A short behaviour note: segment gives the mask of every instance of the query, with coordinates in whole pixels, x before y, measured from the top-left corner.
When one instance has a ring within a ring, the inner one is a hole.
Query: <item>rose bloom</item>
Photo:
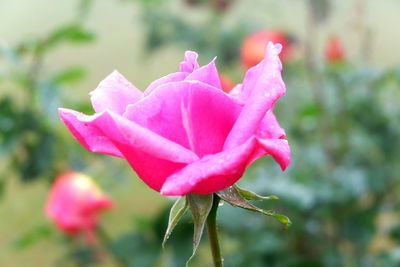
[[[164,195],[210,194],[231,186],[241,177],[248,166],[261,156],[270,155],[285,169],[290,161],[290,150],[283,130],[278,123],[273,112],[275,102],[285,94],[285,86],[281,76],[282,65],[279,58],[282,45],[269,43],[265,52],[265,58],[256,66],[247,71],[242,84],[237,85],[229,94],[223,91],[214,60],[205,66],[199,67],[196,53],[189,51],[185,53],[185,59],[180,65],[180,71],[170,74],[151,83],[143,93],[126,80],[122,75],[115,71],[105,78],[91,94],[91,101],[96,113],[90,116],[68,109],[59,109],[60,117],[78,141],[87,149],[93,152],[107,154],[126,159],[142,180],[150,187]]]
[[[47,216],[55,223],[60,230],[70,235],[74,235],[80,233],[84,233],[89,239],[93,239],[94,230],[98,222],[99,216],[100,213],[111,208],[112,207],[112,203],[109,199],[100,189],[91,178],[81,173],[72,172],[68,172],[57,177],[50,191],[47,202],[45,211]]]
[[[328,42],[325,48],[325,58],[328,63],[336,63],[345,60],[345,54],[343,45],[341,41],[338,37],[334,36],[332,36],[328,41]]]
[[[254,66],[264,59],[265,49],[266,45],[270,42],[276,43],[280,43],[283,47],[280,56],[283,62],[285,62],[292,57],[293,51],[292,42],[290,37],[285,33],[281,31],[277,30],[265,30],[250,34],[244,39],[240,49],[240,55],[241,63],[247,68]]]

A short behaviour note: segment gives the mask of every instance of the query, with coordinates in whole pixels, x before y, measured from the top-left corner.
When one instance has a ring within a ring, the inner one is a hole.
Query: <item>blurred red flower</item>
[[[265,56],[265,49],[268,43],[268,42],[279,43],[283,46],[282,51],[280,57],[283,63],[287,61],[292,55],[292,42],[288,35],[278,30],[266,30],[262,31],[256,32],[246,37],[243,42],[240,49],[240,55],[242,64],[247,68],[257,65]]]
[[[70,235],[75,235],[79,233],[85,234],[87,238],[93,240],[94,236],[94,231],[98,222],[99,217],[99,213],[112,208],[113,204],[110,199],[106,196],[91,178],[81,173],[73,172],[64,173],[57,177],[49,193],[46,208],[46,214],[56,225],[60,230]]]
[[[231,78],[225,75],[220,75],[221,89],[222,87],[223,91],[227,93],[230,92],[235,85],[235,84],[231,79]]]
[[[332,63],[339,62],[343,61],[345,58],[345,54],[342,42],[341,41],[338,37],[334,36],[332,36],[328,41],[328,42],[325,48],[325,58],[328,63]]]

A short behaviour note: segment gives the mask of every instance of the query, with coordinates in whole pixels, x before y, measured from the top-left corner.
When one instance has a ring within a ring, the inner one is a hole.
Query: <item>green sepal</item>
[[[181,198],[177,199],[171,208],[169,216],[168,224],[166,232],[162,243],[162,247],[164,248],[166,243],[168,239],[175,227],[183,216],[188,208],[188,203],[186,197],[179,197]]]
[[[202,235],[207,218],[211,210],[213,203],[213,194],[208,195],[188,194],[186,197],[191,212],[194,225],[193,246],[193,252],[191,256],[186,263],[186,266],[188,266],[189,262],[195,255],[197,251]]]
[[[265,196],[258,195],[257,193],[238,187],[240,186],[235,185],[234,186],[238,192],[244,199],[249,200],[259,200],[257,201],[266,200],[277,200],[280,199],[276,196],[275,195]]]
[[[217,192],[217,195],[226,202],[234,206],[238,207],[252,211],[258,212],[268,216],[271,216],[278,220],[279,222],[283,224],[285,228],[288,228],[291,224],[291,222],[289,218],[281,214],[276,213],[275,211],[267,210],[267,211],[257,207],[250,203],[241,195],[239,190],[235,186],[231,186],[221,191]],[[249,192],[251,191],[246,191]]]

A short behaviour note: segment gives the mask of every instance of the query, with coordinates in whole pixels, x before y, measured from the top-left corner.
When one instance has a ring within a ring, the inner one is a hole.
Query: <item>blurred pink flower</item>
[[[263,155],[271,155],[284,170],[290,162],[290,150],[283,130],[279,125],[273,113],[274,103],[285,94],[285,86],[281,76],[282,65],[279,59],[282,45],[269,43],[265,53],[265,59],[256,66],[248,70],[242,84],[238,85],[228,94],[222,90],[219,76],[214,60],[205,66],[199,67],[196,53],[189,51],[185,53],[185,59],[180,65],[180,71],[168,75],[151,83],[143,93],[126,80],[122,75],[115,71],[99,84],[98,88],[91,92],[91,101],[96,113],[90,116],[68,109],[59,109],[60,117],[79,142],[90,151],[125,158],[143,181],[149,186],[164,195],[184,195],[189,193],[208,194],[221,190],[233,184],[241,177],[248,166]]]
[[[100,189],[91,178],[81,173],[72,172],[68,172],[57,177],[54,183],[49,194],[46,206],[46,214],[57,226],[62,231],[70,235],[74,235],[78,233],[84,233],[92,241],[94,237],[94,231],[99,218],[99,213],[111,208],[113,204],[109,199]]]

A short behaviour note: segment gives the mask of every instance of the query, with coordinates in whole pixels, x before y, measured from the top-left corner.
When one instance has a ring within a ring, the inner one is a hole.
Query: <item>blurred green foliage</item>
[[[292,167],[283,174],[269,158],[258,161],[247,173],[241,184],[261,194],[279,195],[280,201],[260,204],[264,209],[277,208],[292,219],[292,227],[286,230],[272,220],[249,211],[244,211],[225,205],[220,208],[218,217],[226,266],[277,267],[305,266],[310,267],[362,266],[369,267],[381,266],[394,267],[400,265],[400,220],[399,216],[400,172],[399,156],[400,146],[400,67],[383,70],[347,61],[336,64],[325,64],[317,54],[314,59],[304,58],[284,65],[284,78],[288,89],[287,96],[279,102],[276,113],[287,132],[292,149]],[[92,1],[81,1],[81,8],[75,21],[59,27],[45,36],[27,40],[12,46],[0,46],[0,86],[7,89],[0,93],[0,158],[3,162],[0,174],[0,192],[7,177],[16,176],[25,181],[42,179],[47,182],[52,179],[61,171],[71,168],[82,168],[91,162],[78,146],[67,141],[65,129],[56,128],[57,108],[69,100],[66,92],[85,77],[86,70],[78,65],[54,73],[44,65],[44,58],[63,45],[89,45],[95,41],[95,33],[87,30],[83,23],[90,10]],[[91,247],[55,234],[48,225],[32,225],[32,230],[21,234],[14,244],[16,249],[29,249],[36,241],[49,238],[59,240],[60,245],[65,246],[65,255],[52,266],[94,266],[101,264],[104,252],[114,266],[157,266],[162,267],[183,266],[191,254],[193,224],[186,215],[175,229],[163,252],[161,246],[168,219],[169,206],[161,209],[158,216],[150,219],[136,219],[130,231],[120,236],[108,236],[104,230],[99,229],[98,236],[103,245]],[[203,24],[194,26],[187,17],[170,12],[167,1],[142,1],[131,1],[142,9],[143,25],[147,31],[145,51],[150,53],[166,45],[178,44],[211,56],[217,55],[222,68],[229,71],[235,79],[243,74],[238,61],[240,42],[254,27],[241,22],[231,23],[229,27],[219,27],[221,20],[234,4],[229,1],[181,1],[188,8],[206,8],[208,17]],[[318,1],[305,1],[316,23],[322,23],[329,16],[330,0]],[[192,266],[205,266],[210,263],[202,253],[193,260]],[[77,110],[91,110],[84,98],[81,103],[72,103]],[[229,2],[220,10],[219,2]],[[307,51],[318,51],[309,46]]]
[[[253,233],[254,237],[242,243],[238,237],[239,246],[235,258],[228,266],[245,266],[254,257],[259,260],[259,266],[396,266],[400,263],[396,258],[397,242],[390,233],[398,227],[398,220],[389,221],[390,229],[385,229],[380,219],[387,214],[398,214],[399,168],[397,157],[400,148],[399,135],[400,110],[397,103],[400,85],[399,69],[380,71],[343,64],[335,66],[326,66],[321,72],[323,79],[323,87],[319,88],[323,96],[323,106],[318,106],[310,95],[304,98],[306,81],[300,78],[304,69],[289,73],[294,76],[286,78],[288,87],[292,90],[280,106],[279,116],[284,123],[292,148],[292,166],[286,174],[281,174],[279,170],[267,162],[260,162],[254,174],[247,181],[246,186],[256,189],[261,193],[278,195],[283,202],[279,204],[293,222],[291,229],[285,233],[262,222],[262,218],[243,217],[243,222],[232,229],[231,234],[238,233],[243,225],[247,225],[247,230]],[[263,232],[266,239],[276,240],[260,251],[255,238],[261,242],[267,242],[258,237]],[[290,115],[284,113],[285,107],[294,103],[294,99],[304,99],[296,103],[296,112]],[[393,245],[380,247],[380,240],[391,240]],[[252,228],[245,220],[259,221]],[[223,220],[227,217],[221,214]]]
[[[62,45],[87,43],[94,40],[94,35],[84,29],[82,25],[76,24],[69,24],[56,29],[45,37],[27,40],[12,47],[3,46],[1,50],[1,59],[6,67],[0,81],[5,89],[0,100],[0,108],[1,150],[4,160],[8,162],[1,173],[2,179],[14,173],[23,180],[28,181],[43,177],[51,180],[61,170],[66,168],[65,155],[59,151],[69,152],[69,144],[65,143],[54,124],[57,119],[57,109],[61,104],[61,93],[62,87],[78,81],[84,77],[86,71],[79,67],[74,66],[57,73],[47,73],[43,64],[45,57],[55,49]]]

